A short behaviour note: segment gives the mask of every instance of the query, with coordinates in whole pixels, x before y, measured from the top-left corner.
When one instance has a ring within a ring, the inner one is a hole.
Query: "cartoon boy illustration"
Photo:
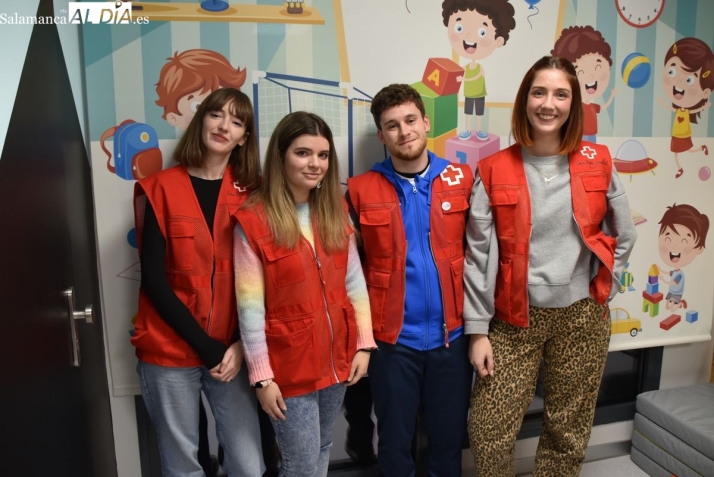
[[[581,88],[581,92],[584,120],[583,140],[595,142],[598,129],[597,116],[600,111],[609,107],[617,93],[617,88],[613,88],[609,98],[602,107],[594,101],[603,95],[610,81],[612,61],[611,56],[611,47],[605,40],[600,32],[589,26],[574,26],[563,29],[550,54],[568,59],[574,65]]]
[[[482,118],[484,114],[485,100],[487,94],[484,68],[476,61],[486,58],[508,41],[510,31],[515,28],[514,7],[506,0],[444,0],[442,4],[443,23],[447,28],[447,35],[453,49],[462,57],[471,60],[464,67],[464,75],[457,78],[464,86],[466,129],[457,136],[463,140],[470,139],[472,132],[472,115],[475,113],[477,119],[476,136],[479,140],[488,140],[488,135],[482,128]]]
[[[687,37],[679,40],[671,46],[665,55],[663,77],[663,85],[665,93],[671,105],[661,98],[657,97],[657,101],[675,114],[671,134],[671,143],[670,148],[674,155],[677,171],[675,178],[681,177],[684,172],[679,160],[679,154],[684,152],[695,153],[703,152],[707,156],[709,151],[705,143],[695,148],[693,144],[691,123],[696,123],[702,111],[710,107],[709,98],[714,87],[714,54],[706,43],[696,38]]]
[[[244,84],[247,74],[245,69],[234,68],[224,56],[212,50],[192,49],[181,52],[175,52],[173,57],[167,58],[168,62],[162,67],[156,89],[158,97],[156,104],[164,109],[163,118],[170,124],[184,132],[187,128],[198,106],[211,92],[223,87],[232,87],[238,89]]]
[[[659,223],[660,227],[658,243],[658,250],[663,263],[674,268],[669,271],[660,271],[663,281],[669,285],[665,306],[668,311],[681,308],[687,308],[687,303],[683,298],[685,283],[685,278],[682,268],[688,265],[699,255],[704,251],[706,237],[709,226],[709,220],[707,216],[701,213],[690,204],[675,205],[668,207]]]

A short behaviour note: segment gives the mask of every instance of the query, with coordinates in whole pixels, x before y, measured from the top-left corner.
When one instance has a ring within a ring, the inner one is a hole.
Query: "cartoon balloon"
[[[525,0],[525,2],[529,5],[529,9],[533,9],[536,4],[540,3],[541,0]]]
[[[701,167],[698,173],[700,180],[705,181],[707,181],[711,176],[711,171],[709,167],[705,166]]]

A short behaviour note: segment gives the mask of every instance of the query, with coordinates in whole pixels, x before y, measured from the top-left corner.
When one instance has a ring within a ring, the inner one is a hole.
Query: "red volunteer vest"
[[[499,245],[499,266],[495,295],[496,317],[515,326],[528,327],[528,273],[529,243],[531,232],[531,205],[520,145],[516,144],[479,162],[477,166],[491,205]],[[586,142],[582,142],[579,148],[569,155],[571,193],[575,219],[585,244],[597,257],[604,266],[599,267],[598,275],[591,281],[590,294],[598,303],[606,304],[612,285],[616,238],[605,235],[600,226],[607,211],[607,195],[612,173],[612,162],[607,147]]]
[[[193,315],[196,320],[209,335],[227,345],[231,344],[237,322],[232,255],[233,214],[248,196],[248,192],[234,181],[228,168],[224,175],[215,212],[213,237],[208,229],[185,167],[179,165],[149,176],[136,183],[134,194],[134,211],[139,250],[141,252],[146,203],[147,199],[155,212],[161,232],[166,242],[166,272],[169,283],[178,297]],[[195,351],[160,316],[147,296],[140,290],[134,336],[131,340],[140,361],[163,366],[184,367],[203,366]]]
[[[378,172],[370,171],[359,176],[348,179],[348,190],[351,201],[359,217],[360,231],[365,254],[363,266],[369,295],[374,335],[375,339],[394,344],[402,330],[405,295],[405,271],[407,247],[400,204],[394,185]],[[465,221],[474,176],[468,166],[451,163],[432,184],[432,201],[430,211],[430,242],[440,281],[446,329],[445,341],[448,345],[448,332],[463,325],[463,273]]]
[[[314,234],[315,250],[304,237],[293,250],[276,244],[261,205],[251,209],[240,209],[235,216],[243,228],[249,243],[262,262],[264,271],[266,324],[265,329],[270,364],[274,374],[274,380],[279,385],[284,398],[307,394],[347,380],[357,348],[357,330],[355,312],[346,292],[346,279],[348,250],[328,254],[322,247],[318,234]]]

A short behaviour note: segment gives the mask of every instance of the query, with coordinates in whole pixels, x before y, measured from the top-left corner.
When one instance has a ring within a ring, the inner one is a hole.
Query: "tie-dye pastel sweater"
[[[241,335],[251,384],[274,377],[269,360],[265,334],[265,294],[263,266],[260,259],[251,247],[241,226],[237,224],[234,230],[234,256],[235,286]],[[349,239],[348,261],[345,284],[347,293],[354,308],[358,332],[357,349],[371,349],[376,348],[372,332],[371,316],[367,291],[354,234]],[[310,211],[309,204],[296,204],[302,235],[314,246],[314,238],[310,220]]]

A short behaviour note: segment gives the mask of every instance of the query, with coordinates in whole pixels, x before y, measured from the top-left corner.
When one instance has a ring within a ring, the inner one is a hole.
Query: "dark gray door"
[[[90,170],[56,27],[52,25],[35,25],[32,35],[0,162],[0,359],[4,369],[0,394],[0,474],[18,476],[112,477],[117,476],[100,310]],[[67,298],[63,292],[70,287],[74,287],[78,309],[94,304],[94,324],[76,321],[81,354],[81,366],[73,367]],[[38,15],[52,15],[52,0],[41,0]]]

